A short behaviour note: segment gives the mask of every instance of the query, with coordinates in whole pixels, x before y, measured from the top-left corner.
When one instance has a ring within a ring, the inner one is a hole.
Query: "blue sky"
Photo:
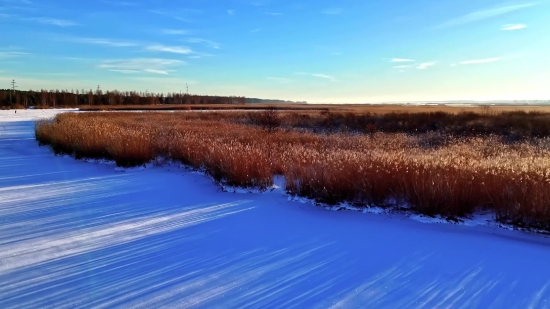
[[[96,89],[98,84],[103,89],[179,92],[188,82],[191,93],[226,95],[342,103],[433,100],[483,99],[550,99],[550,5],[549,1],[529,2],[506,2],[491,0],[436,1],[432,0],[389,0],[377,1],[355,0],[330,1],[234,0],[191,0],[187,1],[149,0],[0,0],[0,88],[7,88],[14,77],[21,89]]]

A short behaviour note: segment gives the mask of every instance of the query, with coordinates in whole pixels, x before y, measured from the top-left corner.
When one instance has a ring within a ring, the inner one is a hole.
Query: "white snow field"
[[[66,156],[54,156],[48,147],[39,147],[34,139],[33,119],[51,116],[58,111],[0,111],[0,308],[364,308],[550,308],[550,238],[492,227],[421,223],[400,215],[370,214],[348,211],[330,211],[312,205],[289,201],[280,188],[268,193],[224,193],[206,176],[172,167],[154,167],[122,171],[109,164],[78,161]]]

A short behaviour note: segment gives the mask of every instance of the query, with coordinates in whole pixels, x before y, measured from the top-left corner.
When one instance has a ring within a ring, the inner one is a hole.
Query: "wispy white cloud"
[[[191,21],[189,17],[195,14],[200,13],[203,11],[192,9],[180,9],[178,10],[169,11],[159,10],[149,10],[150,14],[151,13],[168,16],[177,20],[185,22],[191,22]]]
[[[75,73],[59,72],[30,72],[26,74],[38,76],[76,76],[79,75]]]
[[[187,58],[196,59],[200,59],[205,57],[209,57],[213,56],[212,54],[197,52],[193,51],[193,53]]]
[[[310,74],[314,77],[317,77],[331,80],[335,81],[336,79],[332,76],[324,74]]]
[[[501,30],[510,31],[523,29],[527,27],[526,25],[522,24],[507,24],[502,27]]]
[[[54,58],[62,60],[79,61],[93,61],[93,59],[80,57],[66,57],[62,56],[60,57],[56,57]]]
[[[343,9],[341,8],[329,8],[322,11],[323,14],[332,15],[338,15],[342,13],[343,11]]]
[[[132,59],[106,60],[98,67],[102,68],[117,69],[137,70],[141,70],[155,68],[162,68],[182,65],[186,63],[180,60],[159,58],[134,58]]]
[[[502,6],[497,8],[482,10],[473,12],[445,22],[437,26],[436,28],[445,28],[475,22],[502,15],[508,13],[530,7],[534,5],[534,3],[528,3],[530,4],[510,5],[506,6]]]
[[[268,80],[270,80],[278,82],[282,84],[286,84],[291,82],[292,80],[287,78],[275,77],[267,77]]]
[[[180,54],[186,54],[184,55],[192,54],[193,52],[190,48],[186,47],[178,46],[169,46],[158,44],[157,45],[153,45],[147,46],[147,50],[151,51],[162,52]]]
[[[140,73],[140,71],[134,70],[117,69],[109,69],[108,71],[120,73],[127,74],[131,74]]]
[[[174,70],[169,69],[187,64],[185,62],[173,59],[153,58],[136,58],[132,59],[107,60],[98,65],[97,68],[105,69],[110,71],[128,74],[133,73],[143,73],[160,74],[165,75]]]
[[[191,43],[202,43],[207,45],[215,49],[219,49],[220,48],[220,44],[216,42],[210,40],[198,38],[189,38],[191,39],[187,39],[186,42]]]
[[[230,9],[231,10],[227,10],[227,13],[230,15],[234,15],[236,12],[236,10]]]
[[[460,62],[459,64],[464,65],[472,64],[476,64],[489,63],[499,61],[503,59],[499,57],[493,57],[495,58],[490,58],[473,60],[469,60]]]
[[[202,53],[194,51],[190,48],[185,46],[171,46],[155,43],[148,44],[141,42],[135,42],[123,41],[101,38],[71,38],[67,41],[88,44],[105,45],[115,47],[139,47],[151,52],[155,52],[170,53],[191,56],[188,58],[200,58],[213,55]],[[207,44],[217,49],[220,48],[218,43],[202,39],[194,38],[186,40],[191,43],[202,43]]]
[[[185,35],[191,33],[187,30],[181,29],[163,29],[162,28],[161,33],[169,35]]]
[[[168,73],[168,71],[155,69],[145,69],[144,71],[148,73],[159,74],[163,75],[167,75]]]
[[[257,28],[250,31],[253,33],[261,31],[261,28]]]
[[[300,72],[295,72],[294,75],[298,75],[309,76],[318,78],[327,79],[332,81],[336,81],[338,80],[334,77],[330,75],[318,73]]]
[[[430,67],[435,65],[437,63],[435,62],[424,62],[426,63],[422,63],[416,67],[417,69],[424,70]]]
[[[0,59],[4,59],[21,57],[31,55],[30,53],[14,51],[0,51]]]
[[[401,65],[397,66],[392,67],[394,68],[401,69],[406,68],[410,68],[414,66],[411,65]]]
[[[277,12],[266,12],[263,14],[274,16],[279,16],[283,15],[283,13]]]
[[[394,63],[407,62],[414,62],[416,61],[412,59],[400,58],[393,58],[389,61]]]
[[[43,24],[52,25],[62,27],[66,27],[75,26],[78,24],[74,22],[73,21],[60,19],[52,18],[25,18],[24,20],[34,21]]]
[[[115,47],[131,47],[136,46],[139,44],[133,42],[121,41],[109,39],[101,38],[73,38],[69,40],[77,43],[91,44],[100,45],[105,45]]]

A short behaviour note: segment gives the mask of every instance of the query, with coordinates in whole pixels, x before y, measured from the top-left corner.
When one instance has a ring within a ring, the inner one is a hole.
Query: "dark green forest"
[[[25,91],[5,89],[0,89],[0,106],[9,107],[41,107],[45,108],[54,107],[73,107],[87,105],[91,106],[108,105],[145,105],[168,104],[239,104],[246,103],[246,97],[230,96],[214,96],[172,93],[159,93],[128,91],[104,91],[98,90],[94,91],[76,90],[53,90]]]

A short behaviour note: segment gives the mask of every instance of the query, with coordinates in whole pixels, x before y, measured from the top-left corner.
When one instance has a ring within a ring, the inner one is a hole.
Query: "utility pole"
[[[17,88],[16,84],[15,86],[16,83],[14,78],[11,83],[12,87],[12,92],[11,91],[10,94],[10,105],[12,102],[12,93],[13,93],[14,98],[15,96],[15,88]]]

